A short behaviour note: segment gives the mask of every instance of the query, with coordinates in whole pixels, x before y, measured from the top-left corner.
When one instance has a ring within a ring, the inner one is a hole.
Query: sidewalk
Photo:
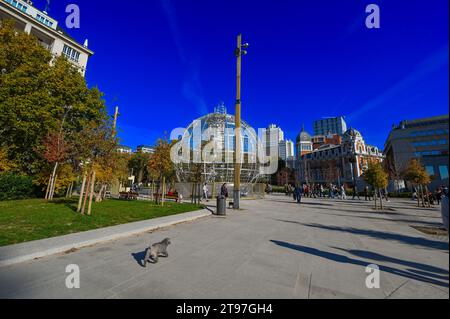
[[[191,221],[211,215],[210,211],[204,210],[196,211],[131,223],[109,227],[78,233],[19,244],[2,247],[0,247],[0,267],[11,265],[44,257],[100,243],[118,239],[170,226],[177,224]]]

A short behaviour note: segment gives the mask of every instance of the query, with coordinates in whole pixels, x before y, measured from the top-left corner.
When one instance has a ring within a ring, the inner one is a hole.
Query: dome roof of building
[[[345,139],[343,140],[356,139],[363,139],[362,136],[362,135],[358,130],[351,128],[345,132],[343,138]]]
[[[305,131],[304,126],[301,131],[297,138],[297,143],[304,142],[311,142],[311,135],[307,132]]]

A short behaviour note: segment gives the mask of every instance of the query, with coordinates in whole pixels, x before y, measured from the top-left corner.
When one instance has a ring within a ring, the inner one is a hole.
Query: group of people
[[[424,195],[426,201],[430,203],[432,205],[436,205],[434,204],[440,205],[443,198],[444,197],[448,197],[448,187],[444,186],[439,186],[441,187],[436,188],[434,192],[434,193],[427,190]],[[413,200],[417,200],[418,194],[417,190],[414,187],[412,198]]]
[[[348,198],[347,194],[347,190],[344,185],[338,185],[331,183],[325,188],[324,184],[310,184],[306,183],[301,185],[289,184],[285,184],[285,193],[287,197],[292,195],[297,202],[301,203],[301,197],[312,198],[328,198],[333,199],[338,198],[344,200]],[[365,201],[371,201],[374,196],[374,191],[369,188],[371,187],[366,186],[363,193],[364,195]],[[359,201],[361,198],[357,188],[354,184],[351,189],[351,196],[353,200],[357,198]],[[389,202],[388,191],[385,189],[380,192],[382,198]]]

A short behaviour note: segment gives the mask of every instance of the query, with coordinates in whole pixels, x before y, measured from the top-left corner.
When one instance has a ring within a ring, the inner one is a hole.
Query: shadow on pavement
[[[342,217],[346,217],[364,219],[393,222],[398,222],[410,224],[421,224],[426,225],[432,227],[443,227],[443,224],[438,222],[432,222],[420,220],[403,219],[399,219],[391,218],[393,219],[379,217],[361,216],[350,215],[338,214],[330,214],[330,215]],[[416,216],[412,216],[410,217],[414,217]]]
[[[132,256],[138,264],[140,266],[143,268],[144,268],[143,261],[145,257],[146,253],[146,250],[136,253],[133,253],[131,254]]]
[[[331,247],[331,248],[352,254],[353,255],[362,258],[385,262],[393,263],[405,266],[410,267],[428,272],[430,272],[449,275],[447,270],[429,265],[410,261],[395,258],[367,251],[357,250],[348,250],[335,247]],[[448,277],[444,278],[448,280]]]
[[[416,237],[393,233],[364,229],[360,229],[349,227],[345,227],[329,226],[317,224],[302,224],[303,226],[333,231],[350,233],[352,234],[365,236],[379,239],[396,241],[402,243],[409,245],[426,247],[427,248],[432,248],[442,250],[449,250],[449,244],[445,242],[441,241],[432,240],[421,237]]]
[[[347,264],[351,264],[359,266],[366,268],[367,266],[377,262],[369,262],[357,259],[350,258],[346,256],[313,248],[289,243],[275,240],[271,240],[271,242],[279,246],[322,258],[340,263]],[[393,274],[399,276],[444,287],[448,287],[448,283],[444,282],[418,274],[417,272],[406,271],[387,266],[382,265],[378,265],[381,271]],[[441,269],[437,268],[441,271]]]

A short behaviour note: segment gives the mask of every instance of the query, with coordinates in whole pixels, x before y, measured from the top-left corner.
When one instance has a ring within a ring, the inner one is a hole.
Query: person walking
[[[440,187],[438,188],[437,189],[435,193],[435,197],[437,202],[437,205],[440,205],[442,197],[442,188]]]
[[[357,196],[358,200],[360,200],[360,197],[358,192],[356,183],[354,183],[353,188],[353,199],[354,201]]]
[[[295,192],[296,194],[296,199],[298,204],[301,204],[303,189],[303,187],[301,186],[296,186]]]
[[[342,185],[341,188],[341,198],[342,200],[346,200],[347,199],[346,192],[344,185]]]
[[[365,201],[370,201],[372,200],[371,197],[369,186],[367,184],[364,189]]]
[[[221,188],[221,196],[225,196],[223,197],[228,198],[229,194],[228,196],[228,192],[227,183],[224,183]]]
[[[389,194],[387,188],[384,188],[382,191],[383,197],[385,198],[386,202],[390,202],[389,198]]]
[[[449,229],[449,205],[448,190],[446,193],[444,189],[443,195],[441,199],[441,211],[442,219],[444,226],[447,230],[448,233]]]
[[[206,182],[203,187],[203,198],[207,201],[209,200],[208,191],[208,186]]]

